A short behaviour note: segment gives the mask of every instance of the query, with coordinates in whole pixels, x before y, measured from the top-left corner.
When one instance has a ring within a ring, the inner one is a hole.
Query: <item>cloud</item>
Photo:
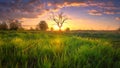
[[[112,14],[117,14],[113,11],[105,11],[104,13],[109,15]]]
[[[76,2],[68,3],[70,2],[66,2],[65,1],[64,6],[68,7],[72,7],[70,6],[75,7],[73,6],[77,7],[75,6],[81,7],[79,6],[83,7],[87,7],[89,5],[85,2]]]
[[[120,14],[120,12],[112,11],[106,11],[103,13],[110,15],[116,14]]]
[[[71,1],[65,0],[67,1],[63,0],[59,1],[60,0],[45,0],[47,1],[39,0],[10,0],[12,1],[8,1],[0,2],[0,19],[12,19],[27,18],[35,18],[39,16],[40,15],[42,15],[46,13],[46,12],[53,11],[57,11],[64,7],[77,6],[87,6],[87,4],[83,2],[81,1],[83,0],[77,0],[79,1],[75,0],[69,0]]]
[[[0,9],[0,19],[8,19],[23,18],[35,18],[39,15],[40,15],[44,14],[45,10],[43,8],[44,3],[43,5],[39,0],[30,0],[27,2],[24,1],[26,0],[12,0],[9,2],[5,1],[7,2],[0,2],[0,6],[1,4]]]
[[[97,11],[101,11],[103,13],[108,15],[111,15],[111,14],[114,15],[114,14],[120,14],[120,7],[119,7],[120,2],[114,3],[113,1],[106,1],[106,2],[101,1],[101,2],[90,1],[90,2],[88,2],[89,6],[92,6],[98,9],[95,9],[97,13]],[[98,15],[102,15],[99,12]],[[94,13],[92,13],[91,15],[94,15]],[[95,11],[94,11],[95,12]]]
[[[103,14],[101,12],[93,9],[94,10],[90,10],[87,12],[91,15],[101,16]]]
[[[120,21],[120,17],[116,17],[115,19],[119,21]]]
[[[85,2],[82,2],[81,1],[79,2],[80,1],[76,2],[72,1],[74,2],[68,1],[67,0],[63,2],[58,2],[52,3],[54,2],[48,2],[47,4],[47,8],[48,6],[51,10],[51,8],[55,8],[59,9],[65,7],[87,7],[89,5]]]
[[[88,1],[88,5],[91,6],[93,6],[102,7],[106,5],[104,2],[98,2],[92,1]]]
[[[28,18],[37,18],[39,15],[43,15],[48,12],[53,11],[59,11],[61,8],[66,7],[97,7],[97,9],[91,10],[90,10],[87,12],[91,15],[97,15],[99,16],[103,14],[103,13],[106,14],[120,14],[120,7],[114,3],[110,1],[106,1],[106,2],[99,0],[11,0],[5,1],[7,0],[1,0],[0,3],[0,19],[2,20],[9,19],[13,19]],[[103,8],[105,12],[101,12],[98,10],[103,10]],[[120,4],[119,2],[118,4]]]

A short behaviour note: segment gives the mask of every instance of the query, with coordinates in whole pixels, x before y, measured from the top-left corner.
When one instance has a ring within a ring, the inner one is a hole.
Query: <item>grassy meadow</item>
[[[65,32],[61,33],[53,32],[48,32],[30,31],[1,31],[0,34],[0,68],[120,68],[120,33],[118,32],[93,32],[88,31],[74,32]]]

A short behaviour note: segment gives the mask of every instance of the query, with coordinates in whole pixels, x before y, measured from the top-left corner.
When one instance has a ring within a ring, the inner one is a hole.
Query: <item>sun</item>
[[[55,27],[53,27],[55,31],[58,31],[59,29],[60,28],[56,25],[53,26]]]
[[[59,27],[56,25],[53,26],[53,27],[55,31],[59,31]],[[65,27],[63,25],[61,29],[63,32],[65,29]]]

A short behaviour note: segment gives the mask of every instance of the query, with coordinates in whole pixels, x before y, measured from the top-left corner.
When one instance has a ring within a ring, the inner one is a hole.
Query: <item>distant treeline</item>
[[[22,23],[21,25],[22,22],[18,20],[8,20],[6,21],[1,21],[0,24],[0,30],[25,30],[25,27],[24,29]],[[46,21],[40,21],[35,27],[35,28],[30,27],[29,31],[30,30],[35,30],[46,31],[48,28],[48,23],[47,25]],[[49,29],[52,31],[54,31],[54,28],[52,27]],[[66,31],[70,31],[70,28],[66,28]]]

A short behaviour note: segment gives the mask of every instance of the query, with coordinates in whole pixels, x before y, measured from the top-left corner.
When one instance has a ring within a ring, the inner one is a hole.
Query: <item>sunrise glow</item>
[[[39,0],[35,0],[31,2],[32,1],[26,0],[21,0],[23,1],[19,3],[19,2],[15,1],[9,2],[11,1],[0,0],[0,3],[6,3],[1,5],[0,7],[0,20],[15,19],[21,20],[24,27],[28,29],[32,27],[35,28],[38,23],[43,20],[46,21],[49,27],[49,31],[52,26],[55,29],[53,30],[57,30],[59,29],[56,24],[55,22],[50,19],[49,18],[51,13],[55,13],[56,14],[62,12],[71,19],[67,21],[67,25],[65,22],[63,26],[62,25],[62,30],[64,30],[68,27],[72,30],[116,30],[119,26],[120,28],[120,13],[119,6],[118,6],[120,2],[116,1],[111,1],[91,0],[85,1],[79,0],[81,1],[75,0],[63,0],[65,1],[60,0],[56,0],[56,1],[55,5],[54,2],[50,0],[46,0],[46,1],[39,2]],[[13,4],[13,7],[12,5],[10,6],[6,5],[4,4],[8,4]],[[18,5],[21,4],[20,6],[15,7],[14,5]],[[24,8],[19,8],[22,7],[23,7],[24,5]],[[8,12],[9,10],[9,14]],[[38,5],[35,5],[36,4]]]
[[[0,68],[120,68],[120,0],[0,0]]]

